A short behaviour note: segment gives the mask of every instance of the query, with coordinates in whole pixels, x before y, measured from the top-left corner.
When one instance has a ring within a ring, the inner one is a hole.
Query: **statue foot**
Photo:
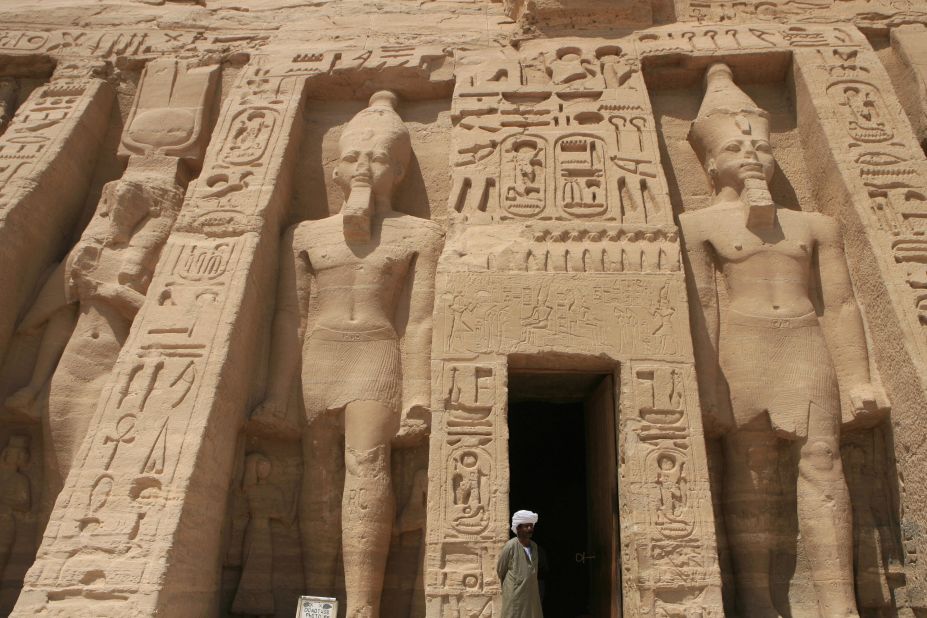
[[[350,618],[376,618],[372,606],[366,605],[359,608],[353,610],[349,610],[347,616]]]

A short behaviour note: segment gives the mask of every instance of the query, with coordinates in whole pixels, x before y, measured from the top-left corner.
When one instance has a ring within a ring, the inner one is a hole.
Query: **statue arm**
[[[827,219],[820,224],[817,246],[817,275],[820,282],[823,311],[822,321],[824,332],[838,375],[848,381],[850,397],[857,417],[879,416],[889,406],[883,392],[872,386],[867,346],[861,313],[852,288],[839,229],[835,221]]]
[[[687,285],[689,289],[689,296],[693,301],[691,308],[692,333],[700,397],[706,421],[720,425],[706,428],[720,430],[723,424],[718,407],[717,395],[718,357],[718,348],[720,320],[713,254],[707,239],[695,223],[690,220],[690,216],[683,215],[680,219],[686,249],[685,260],[688,272]]]
[[[403,401],[401,434],[418,433],[418,427],[427,427],[428,421],[424,414],[430,408],[432,315],[434,309],[435,275],[442,244],[441,236],[428,229],[427,238],[412,264],[411,283],[408,293],[408,319],[403,337]]]
[[[271,336],[271,351],[269,373],[269,381],[265,401],[261,407],[267,412],[280,416],[284,414],[289,398],[295,371],[300,363],[300,306],[299,291],[300,283],[309,276],[295,246],[296,227],[292,227],[287,231],[281,241],[276,304]]]

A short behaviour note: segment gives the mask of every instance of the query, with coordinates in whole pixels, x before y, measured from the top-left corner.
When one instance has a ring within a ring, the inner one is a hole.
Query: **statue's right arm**
[[[692,335],[700,395],[704,416],[714,421],[719,421],[716,392],[717,385],[718,363],[719,312],[713,251],[699,221],[694,213],[680,216],[680,224],[685,246],[685,258],[689,296],[691,300]]]
[[[300,302],[298,289],[308,277],[303,260],[299,257],[299,248],[296,239],[296,225],[286,232],[281,240],[279,268],[275,313],[272,327],[269,370],[269,381],[265,400],[261,407],[264,412],[280,415],[284,413],[288,402],[294,376],[300,362],[301,347],[300,332]]]

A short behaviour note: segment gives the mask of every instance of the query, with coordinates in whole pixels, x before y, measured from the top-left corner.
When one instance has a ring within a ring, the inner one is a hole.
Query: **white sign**
[[[336,599],[310,596],[301,596],[298,603],[297,609],[296,618],[337,618],[338,612],[338,603]]]

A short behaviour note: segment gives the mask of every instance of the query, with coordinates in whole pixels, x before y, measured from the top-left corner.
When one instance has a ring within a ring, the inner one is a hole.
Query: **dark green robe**
[[[497,573],[502,586],[502,609],[501,618],[543,618],[538,582],[538,569],[539,555],[538,546],[532,540],[530,547],[532,557],[530,563],[521,543],[516,537],[506,543],[497,562]]]

